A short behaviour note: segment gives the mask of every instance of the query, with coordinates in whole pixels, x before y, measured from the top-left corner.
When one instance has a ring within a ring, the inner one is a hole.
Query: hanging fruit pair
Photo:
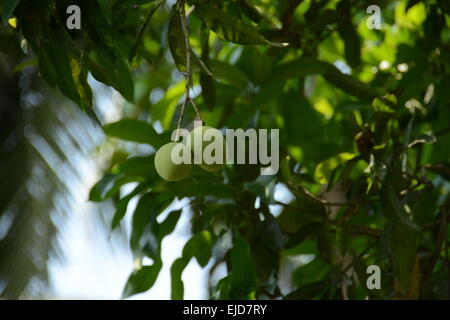
[[[185,91],[185,98],[179,115],[177,136],[174,142],[167,143],[158,150],[155,157],[155,168],[159,175],[164,179],[170,181],[178,181],[187,177],[190,173],[192,169],[192,162],[199,164],[201,168],[207,171],[212,172],[220,170],[224,166],[226,158],[226,146],[225,141],[219,130],[206,126],[201,126],[194,128],[184,140],[184,144],[178,141],[178,137],[186,105],[190,103],[201,121],[201,116],[195,103],[190,97],[190,90],[193,84],[192,65],[192,49],[190,45],[189,32],[189,25],[184,3],[178,2],[176,13],[173,17],[173,25],[179,26],[180,31],[177,35],[184,37],[184,50],[171,50],[176,53],[174,57],[174,61],[179,61],[179,54],[184,55],[186,60],[186,65],[178,69],[184,73],[186,82]],[[213,136],[222,138],[223,151],[223,158],[218,161],[205,163],[203,158],[204,150],[212,143],[216,143],[215,139],[205,141],[204,136],[207,131]],[[173,158],[185,158],[186,153],[189,153],[189,163],[175,163]],[[211,75],[212,75],[205,65],[202,70]],[[195,145],[201,141],[201,148]],[[208,130],[214,130],[212,133]]]
[[[164,179],[172,182],[179,181],[189,176],[192,169],[192,163],[198,163],[203,170],[210,172],[214,172],[223,168],[226,160],[227,152],[226,142],[219,130],[208,126],[201,126],[193,129],[183,142],[171,142],[166,144],[159,149],[155,156],[155,168],[159,175]],[[203,160],[204,151],[208,148],[215,148],[211,143],[217,143],[216,138],[209,140],[204,139],[207,132],[209,137],[220,137],[222,140],[220,145],[223,146],[222,158],[209,164]],[[180,159],[185,158],[190,159],[189,163],[178,163],[174,160],[174,156]],[[187,158],[185,153],[189,153]],[[202,145],[197,146],[198,142]]]

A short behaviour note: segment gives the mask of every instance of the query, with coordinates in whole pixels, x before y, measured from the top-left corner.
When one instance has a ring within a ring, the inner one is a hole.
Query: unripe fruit
[[[193,129],[188,136],[186,140],[186,144],[190,149],[194,157],[194,163],[199,164],[200,167],[206,171],[212,172],[217,171],[223,168],[226,162],[227,158],[227,145],[225,140],[221,132],[214,128],[207,126],[201,126]],[[207,147],[206,157],[211,154],[214,160],[216,155],[214,150],[214,145],[212,145],[218,137],[222,142],[222,155],[219,155],[219,161],[208,164],[204,157],[205,153],[204,152]],[[200,147],[195,146],[197,143],[201,143]]]
[[[161,177],[166,180],[173,182],[181,180],[187,177],[191,170],[192,166],[191,164],[183,163],[178,164],[174,163],[172,156],[172,151],[176,145],[180,145],[179,154],[180,158],[184,152],[189,152],[185,145],[178,142],[170,142],[161,147],[157,152],[155,156],[155,166],[156,170]]]

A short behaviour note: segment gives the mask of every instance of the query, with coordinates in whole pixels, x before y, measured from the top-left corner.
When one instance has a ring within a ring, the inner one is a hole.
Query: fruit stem
[[[175,141],[179,141],[180,130],[183,118],[186,105],[189,101],[191,103],[195,111],[198,118],[202,120],[200,113],[194,101],[190,97],[190,90],[193,84],[192,65],[192,50],[190,45],[189,28],[188,19],[188,15],[193,11],[194,7],[192,7],[186,15],[185,6],[184,1],[181,1],[180,6],[180,13],[182,30],[184,35],[185,40],[186,58],[186,70],[184,74],[186,80],[185,89],[185,98],[182,104],[178,121],[176,136]]]

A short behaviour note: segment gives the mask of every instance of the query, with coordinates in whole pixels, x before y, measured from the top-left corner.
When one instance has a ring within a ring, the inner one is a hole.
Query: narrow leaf
[[[246,45],[257,44],[272,44],[260,34],[250,25],[237,18],[226,13],[211,5],[201,2],[196,1],[195,4],[196,8],[195,13],[198,13],[202,19],[210,29],[223,39],[234,43]]]
[[[124,140],[136,142],[141,143],[146,143],[151,145],[157,148],[162,144],[161,137],[159,136],[151,125],[144,121],[134,119],[126,118],[114,123],[108,124],[103,127],[105,133],[109,136],[116,137]]]
[[[20,2],[22,0],[4,0],[3,3],[3,8],[2,17],[4,25],[7,25],[9,19],[13,13],[15,9]]]
[[[155,3],[151,9],[149,11],[147,15],[144,23],[141,27],[134,43],[130,51],[128,59],[129,59],[130,63],[136,55],[138,49],[142,41],[143,36],[148,25],[152,17],[157,10],[164,2],[165,1],[162,1]]]
[[[129,297],[129,296],[149,290],[154,284],[162,267],[162,261],[158,259],[154,263],[153,265],[149,266],[144,266],[140,269],[135,271],[130,275],[128,279],[122,295],[122,299]]]

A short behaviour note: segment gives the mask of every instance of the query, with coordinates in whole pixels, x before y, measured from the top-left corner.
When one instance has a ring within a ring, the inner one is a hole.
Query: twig
[[[355,206],[359,204],[355,202],[330,202],[323,199],[319,198],[310,192],[306,189],[300,186],[295,185],[292,181],[288,181],[288,185],[295,189],[294,190],[319,203],[326,206]]]
[[[185,4],[182,0],[179,4],[180,6],[180,16],[182,29],[185,41],[186,65],[186,69],[184,73],[186,83],[185,86],[185,96],[181,108],[177,126],[176,141],[178,141],[183,118],[186,105],[189,101],[191,103],[196,113],[201,121],[201,117],[199,111],[195,103],[190,96],[190,90],[193,84],[192,65],[192,50],[190,44],[190,33],[188,21],[188,16],[191,14],[195,7],[193,5],[186,14],[185,8]]]
[[[201,120],[202,120],[201,115],[196,104],[193,99],[190,99],[190,102],[192,105],[198,118]]]

